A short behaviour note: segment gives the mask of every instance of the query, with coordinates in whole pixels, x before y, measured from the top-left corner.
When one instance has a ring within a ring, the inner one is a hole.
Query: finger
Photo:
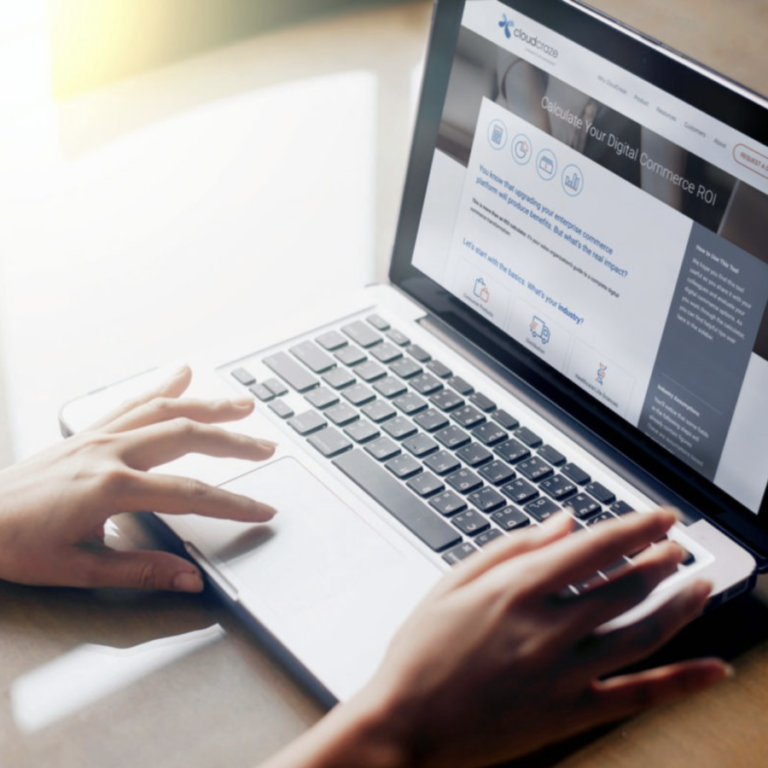
[[[195,479],[156,474],[137,473],[125,485],[119,502],[125,507],[122,511],[150,511],[174,515],[194,514],[212,518],[233,520],[238,522],[253,523],[265,522],[272,519],[277,512],[274,508],[249,497],[212,486]]]
[[[666,602],[650,615],[631,625],[617,629],[603,635],[592,636],[577,649],[581,668],[589,677],[598,677],[643,659],[666,643],[681,629],[701,613],[711,592],[711,583],[697,580]]]
[[[155,397],[150,401],[134,408],[113,420],[103,428],[103,431],[114,432],[122,432],[172,420],[178,418],[185,418],[204,423],[230,422],[244,418],[253,412],[255,404],[253,398],[209,401],[192,399],[178,399],[166,397]]]
[[[216,457],[225,457],[259,461],[269,458],[274,454],[276,444],[270,441],[262,440],[184,418],[180,418],[125,433],[120,451],[123,459],[128,465],[138,469],[145,469],[169,462],[189,453],[198,453]]]
[[[559,513],[540,525],[534,525],[497,540],[483,550],[481,555],[472,557],[462,562],[462,567],[454,570],[449,586],[451,588],[470,582],[503,563],[521,555],[544,547],[566,536],[573,528],[573,520],[567,513]]]
[[[531,565],[540,575],[542,589],[557,595],[566,585],[583,582],[597,571],[612,565],[628,553],[640,550],[663,537],[676,521],[676,515],[670,510],[660,510],[655,512],[631,514],[619,520],[604,522],[587,532],[580,532],[555,543],[548,550],[531,554],[532,561]]]
[[[168,590],[184,592],[200,592],[203,588],[203,581],[200,573],[196,567],[188,561],[169,553],[161,552],[118,552],[108,549],[93,551],[82,550],[76,553],[67,567],[70,578],[67,583],[71,586],[94,589],[110,587],[149,590]]]
[[[155,398],[161,397],[172,398],[180,397],[189,386],[192,376],[192,370],[187,366],[183,366],[159,386],[125,402],[101,419],[90,426],[88,430],[102,429],[131,411],[145,404]]]
[[[665,542],[644,552],[630,565],[616,574],[607,582],[577,596],[569,596],[564,599],[558,599],[553,606],[556,612],[564,623],[563,630],[574,637],[581,637],[610,620],[626,612],[641,602],[665,579],[675,573],[685,554],[681,547],[673,542]]]
[[[654,706],[697,692],[721,681],[732,674],[729,667],[720,659],[702,659],[679,663],[649,671],[599,682],[594,685],[594,698],[595,724],[626,718]]]

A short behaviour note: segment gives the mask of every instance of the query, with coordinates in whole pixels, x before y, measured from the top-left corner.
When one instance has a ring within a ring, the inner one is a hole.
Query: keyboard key
[[[427,432],[431,433],[444,428],[449,424],[448,420],[440,413],[434,409],[430,409],[414,417],[414,420],[419,426]]]
[[[406,346],[410,344],[410,339],[406,335],[401,332],[397,330],[392,329],[387,333],[387,337],[394,343],[398,346],[402,347]]]
[[[356,367],[355,372],[359,378],[368,383],[374,382],[387,376],[386,370],[376,363],[372,361],[367,361]]]
[[[609,512],[604,511],[590,518],[587,522],[587,526],[592,526],[597,524],[603,522],[617,519]]]
[[[538,452],[538,455],[551,464],[557,467],[565,464],[567,460],[565,456],[555,449],[548,445],[544,445]]]
[[[406,415],[412,416],[425,410],[428,408],[427,402],[413,393],[408,393],[397,398],[393,402],[393,404]]]
[[[353,440],[358,443],[365,443],[379,436],[380,432],[374,425],[367,421],[359,420],[345,428],[344,433]]]
[[[276,400],[269,404],[270,410],[283,420],[291,417],[295,414],[293,410],[284,400]]]
[[[540,489],[556,501],[561,501],[577,493],[579,487],[571,481],[561,475],[558,475],[553,478],[543,481],[540,485]]]
[[[448,449],[454,450],[463,446],[470,442],[469,436],[456,426],[452,425],[434,434],[435,439]]]
[[[577,484],[582,486],[591,482],[591,477],[579,467],[575,464],[569,463],[560,469],[563,474]]]
[[[339,390],[344,388],[354,383],[356,379],[350,372],[343,368],[335,368],[325,373],[322,377],[323,381],[334,389]]]
[[[477,443],[471,443],[456,452],[457,457],[471,467],[475,468],[492,460],[493,456],[487,449]]]
[[[324,387],[322,387],[311,391],[305,395],[305,398],[311,405],[319,410],[323,410],[333,405],[339,404],[339,398],[336,393]]]
[[[516,465],[516,469],[522,475],[533,482],[537,483],[553,475],[554,471],[548,464],[538,457],[535,456]]]
[[[542,445],[542,439],[535,433],[525,427],[521,427],[516,430],[515,434],[516,438],[530,448],[536,448]]]
[[[389,461],[385,464],[386,468],[401,480],[405,480],[418,474],[423,471],[421,464],[409,455],[401,455]]]
[[[367,355],[357,347],[352,345],[349,345],[334,352],[334,356],[342,363],[347,366],[355,366],[367,360]]]
[[[366,318],[367,322],[371,325],[378,330],[382,332],[389,330],[390,326],[388,322],[380,316],[375,314]]]
[[[606,505],[614,503],[616,500],[616,495],[601,484],[597,482],[593,482],[586,486],[585,490],[601,503]]]
[[[574,497],[569,499],[565,502],[565,506],[570,507],[574,515],[580,519],[584,520],[601,512],[602,508],[600,504],[591,497],[584,493],[580,493]]]
[[[369,494],[391,514],[434,551],[441,552],[460,543],[461,537],[458,532],[406,489],[403,485],[384,469],[376,464],[360,450],[354,450],[337,457],[333,462],[345,475]]]
[[[483,548],[499,538],[503,538],[503,534],[496,528],[492,528],[474,538],[474,543]]]
[[[480,490],[469,495],[469,501],[483,513],[490,513],[504,507],[507,503],[503,496],[494,489],[486,486]]]
[[[504,410],[498,410],[492,414],[492,417],[499,425],[508,430],[513,430],[519,428],[519,421]]]
[[[489,521],[479,513],[471,509],[453,517],[451,522],[467,536],[474,536],[489,529],[490,525]]]
[[[441,379],[447,379],[453,375],[452,370],[442,363],[436,360],[432,360],[426,366],[434,375]]]
[[[456,392],[449,390],[444,390],[430,397],[430,402],[442,411],[448,412],[464,405],[464,401]]]
[[[531,522],[530,518],[517,508],[510,506],[500,511],[495,512],[491,515],[491,519],[504,531],[509,531],[528,526]]]
[[[326,427],[327,423],[326,419],[315,411],[307,411],[290,419],[288,423],[299,435],[306,436]]]
[[[427,498],[441,491],[445,488],[444,483],[440,479],[428,472],[424,472],[408,481],[406,485],[423,498]]]
[[[544,521],[562,509],[547,497],[541,497],[525,505],[524,510],[530,515],[540,522]]]
[[[413,360],[404,358],[390,365],[390,370],[398,376],[406,380],[422,373],[423,369]]]
[[[623,501],[618,501],[610,506],[610,510],[616,515],[621,516],[631,513],[635,511],[633,507]]]
[[[418,345],[412,344],[406,350],[412,357],[421,363],[428,363],[431,359],[431,355]]]
[[[403,383],[391,376],[388,376],[384,379],[379,381],[374,384],[374,389],[383,397],[390,399],[401,395],[407,392],[407,388]]]
[[[443,389],[443,384],[435,377],[428,373],[423,373],[409,380],[410,386],[420,394],[424,396],[428,396]]]
[[[394,345],[388,342],[386,342],[371,349],[371,355],[382,363],[387,364],[391,363],[402,358],[402,353],[400,349]]]
[[[444,450],[442,450],[437,453],[427,458],[424,463],[430,470],[439,475],[445,475],[455,471],[461,468],[461,463],[456,459],[454,455]]]
[[[456,376],[449,379],[447,383],[460,394],[464,396],[468,396],[474,393],[474,388],[462,378]]]
[[[301,393],[307,392],[320,384],[305,368],[284,352],[280,352],[264,358],[264,364],[268,367],[291,387]]]
[[[361,409],[363,414],[376,423],[379,424],[396,416],[396,412],[387,401],[377,400],[368,404]]]
[[[399,416],[386,422],[382,426],[382,430],[395,440],[402,440],[415,434],[418,430],[413,423],[401,416]]]
[[[483,484],[481,479],[472,471],[466,469],[462,469],[447,476],[446,481],[452,488],[462,494],[468,494],[480,489]]]
[[[506,483],[515,477],[515,472],[505,463],[499,460],[494,460],[493,462],[483,467],[479,470],[479,474],[488,482],[497,486]]]
[[[467,405],[451,413],[451,418],[457,422],[462,427],[466,429],[471,429],[485,422],[485,416],[479,411],[472,406]]]
[[[272,378],[263,382],[264,386],[276,397],[282,397],[290,392],[285,386],[282,381],[276,378]]]
[[[255,384],[249,388],[249,391],[258,399],[262,402],[267,403],[274,399],[274,394],[263,384]]]
[[[256,378],[247,370],[241,367],[232,371],[231,374],[240,384],[247,387],[256,383]]]
[[[454,566],[458,565],[461,561],[469,557],[479,550],[470,542],[464,542],[458,546],[443,555],[443,558],[449,565]]]
[[[313,341],[307,341],[293,347],[289,350],[292,354],[313,372],[319,374],[323,373],[335,367],[335,361],[323,351]]]
[[[332,458],[352,448],[353,443],[331,426],[312,435],[308,438],[308,442],[326,458]]]
[[[470,400],[477,408],[486,413],[496,411],[497,407],[493,401],[485,395],[476,391],[470,398]]]
[[[529,450],[515,439],[511,439],[498,445],[494,449],[495,453],[509,463],[513,464],[527,458],[531,455]]]
[[[403,442],[403,447],[418,458],[422,458],[431,454],[437,451],[439,447],[436,442],[426,435],[422,434],[418,434],[409,438]]]
[[[500,427],[490,422],[484,424],[475,428],[472,432],[472,436],[482,443],[487,446],[493,446],[508,439],[508,433]]]
[[[510,498],[515,503],[522,505],[538,497],[540,492],[532,485],[525,480],[519,478],[502,487],[502,492]]]
[[[342,333],[354,341],[360,346],[367,349],[374,346],[382,341],[381,336],[369,326],[361,321],[356,321],[341,328]]]
[[[316,342],[327,351],[332,352],[345,346],[349,343],[347,341],[342,335],[336,331],[332,331],[317,337]]]
[[[379,461],[386,461],[399,455],[401,452],[400,448],[387,437],[382,437],[368,443],[365,447],[365,451]]]
[[[341,403],[331,407],[325,411],[324,416],[337,426],[342,427],[358,420],[359,416],[358,412],[345,403]]]
[[[462,498],[452,491],[445,491],[432,499],[429,503],[433,507],[443,516],[448,517],[463,511],[467,509],[467,504]]]
[[[375,395],[373,391],[367,387],[359,383],[342,390],[342,395],[354,406],[360,407],[375,399]]]

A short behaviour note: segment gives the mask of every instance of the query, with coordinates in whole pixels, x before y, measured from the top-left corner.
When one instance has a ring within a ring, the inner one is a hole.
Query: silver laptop
[[[194,456],[177,461],[172,469],[259,499],[281,510],[271,524],[249,525],[196,518],[148,517],[208,575],[210,583],[324,700],[348,699],[371,675],[399,624],[441,575],[492,542],[566,509],[587,533],[605,520],[670,504],[682,509],[683,521],[669,534],[687,550],[686,562],[637,610],[648,610],[694,577],[714,582],[713,606],[751,587],[768,554],[768,411],[762,401],[768,385],[768,243],[768,146],[762,145],[768,102],[586,7],[565,0],[437,1],[389,284],[370,287],[355,297],[329,297],[325,310],[281,321],[282,333],[251,332],[193,360],[195,395],[214,397],[249,393],[259,402],[255,416],[233,427],[280,442],[276,456],[264,465]],[[147,388],[164,373],[154,371],[66,404],[61,415],[65,434],[80,430],[114,404]],[[575,592],[608,578],[599,572]]]

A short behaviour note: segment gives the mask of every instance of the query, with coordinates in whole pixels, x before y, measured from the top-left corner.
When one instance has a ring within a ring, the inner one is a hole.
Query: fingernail
[[[265,450],[270,450],[274,451],[278,447],[278,443],[268,440],[264,439],[260,439],[256,441],[259,446]]]
[[[725,673],[727,678],[732,679],[736,676],[736,672],[735,668],[731,665],[726,663],[725,668]]]
[[[186,375],[189,366],[183,365],[174,372],[171,377],[173,379],[179,378]]]
[[[248,408],[253,408],[254,404],[254,400],[251,398],[237,398],[229,401],[234,407],[243,409]]]
[[[278,510],[275,508],[265,504],[259,504],[258,507],[260,515],[264,520],[264,521],[272,519],[276,515],[278,514]]]
[[[191,572],[187,571],[178,573],[173,580],[173,589],[177,591],[184,592],[194,593],[202,591],[203,587],[202,578],[198,572]]]
[[[689,587],[689,592],[692,601],[701,601],[709,597],[715,585],[711,581],[699,580]]]

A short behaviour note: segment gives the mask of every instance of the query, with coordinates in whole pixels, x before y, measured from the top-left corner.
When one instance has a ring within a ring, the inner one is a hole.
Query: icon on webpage
[[[478,298],[484,303],[488,303],[490,299],[490,292],[483,278],[477,278],[475,282],[474,289],[474,295]]]
[[[534,316],[529,326],[533,339],[540,339],[542,344],[544,345],[548,344],[551,338],[551,334],[550,330],[544,321],[538,317]]]
[[[533,151],[531,142],[529,138],[523,134],[519,134],[514,139],[512,143],[512,152],[514,160],[520,165],[526,165],[530,160]]]
[[[556,157],[551,150],[545,149],[540,152],[537,158],[537,171],[540,177],[546,181],[552,180],[556,174],[558,165]]]
[[[599,362],[599,367],[597,373],[596,381],[601,387],[605,385],[604,384],[607,374],[608,366],[607,366]]]
[[[506,146],[508,135],[506,125],[499,120],[494,120],[489,127],[488,139],[493,149],[500,150]]]
[[[584,186],[584,179],[581,171],[576,165],[569,165],[563,170],[562,177],[563,190],[570,196],[574,197],[580,195]]]

